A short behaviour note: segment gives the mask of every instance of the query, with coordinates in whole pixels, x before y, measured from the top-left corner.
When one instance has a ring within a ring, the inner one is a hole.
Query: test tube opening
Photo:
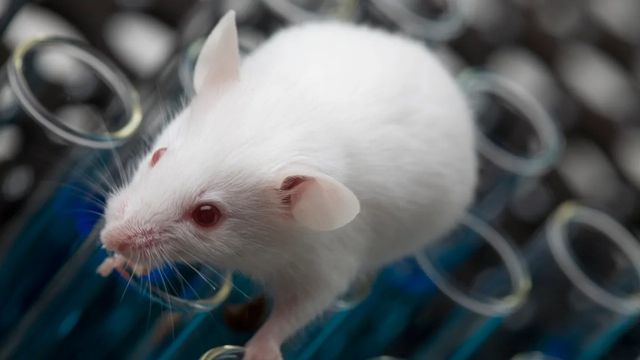
[[[510,173],[521,176],[533,176],[542,174],[555,162],[562,148],[562,139],[556,125],[541,105],[530,95],[518,85],[502,77],[488,73],[472,70],[467,70],[460,75],[460,83],[467,93],[471,105],[479,119],[477,137],[478,152],[489,162]],[[514,137],[515,134],[525,135],[529,138]]]
[[[562,205],[555,213],[545,229],[547,242],[553,257],[560,269],[581,292],[596,303],[616,313],[630,315],[640,313],[640,249],[635,238],[614,219],[599,211],[568,202]],[[598,251],[593,251],[596,246]]]
[[[343,18],[351,18],[355,14],[358,4],[358,0],[335,1],[337,0],[261,0],[265,5],[273,11],[291,23],[300,23],[305,21],[316,20],[323,17],[323,15]]]
[[[136,275],[134,270],[129,267],[118,269],[118,273],[126,284],[130,284],[143,294],[160,304],[174,310],[181,310],[187,312],[204,312],[213,310],[223,303],[229,295],[233,287],[232,276],[231,272],[221,272],[208,266],[180,264],[168,264],[152,270],[146,275]]]
[[[142,121],[142,111],[137,92],[117,67],[87,45],[77,40],[50,37],[27,41],[16,48],[6,66],[9,83],[20,104],[29,115],[54,134],[69,142],[93,148],[110,148],[123,143],[135,133]],[[40,98],[35,89],[43,86],[59,89],[60,98],[54,97]],[[36,73],[40,73],[39,78],[33,78]]]
[[[372,0],[371,3],[384,17],[388,19],[404,31],[412,35],[436,42],[442,42],[453,39],[459,35],[464,29],[464,21],[458,0],[427,1],[407,0]]]
[[[368,276],[357,280],[353,283],[348,291],[340,296],[335,302],[332,308],[333,311],[346,311],[355,307],[367,298],[370,293],[376,277],[374,276]]]
[[[457,230],[418,253],[415,258],[420,266],[441,291],[461,306],[473,312],[490,317],[508,315],[525,301],[531,287],[530,276],[520,257],[512,245],[496,231],[482,221],[471,215],[466,215]]]
[[[209,350],[201,356],[199,360],[242,360],[245,351],[243,347],[231,345],[223,345],[225,346],[216,347]]]

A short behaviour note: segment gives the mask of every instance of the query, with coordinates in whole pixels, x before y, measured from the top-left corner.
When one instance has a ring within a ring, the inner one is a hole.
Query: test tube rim
[[[211,311],[221,305],[229,296],[233,287],[233,276],[231,272],[226,271],[219,275],[222,280],[215,294],[207,298],[194,300],[187,299],[172,295],[155,286],[143,286],[131,271],[127,275],[118,271],[118,276],[128,283],[130,283],[141,293],[147,296],[152,300],[164,306],[169,306],[171,309],[176,310],[203,312]]]
[[[338,312],[351,310],[360,304],[370,295],[374,282],[377,277],[377,273],[374,275],[370,275],[353,282],[350,290],[356,290],[352,293],[347,292],[337,299],[332,306],[331,311]]]
[[[9,84],[24,110],[43,126],[57,135],[73,143],[92,148],[105,149],[120,145],[135,134],[142,121],[142,109],[138,93],[122,72],[104,56],[82,41],[54,36],[55,37],[43,37],[30,39],[18,45],[14,50],[6,66],[8,74]],[[99,135],[82,132],[67,126],[41,104],[30,89],[23,71],[23,61],[27,54],[41,47],[45,48],[50,46],[61,46],[67,50],[66,54],[92,68],[115,93],[123,103],[125,112],[128,116],[126,123],[119,129],[104,135]]]
[[[224,345],[209,349],[209,350],[202,354],[199,360],[214,360],[218,359],[221,355],[237,355],[244,354],[245,348],[241,346],[231,345]]]
[[[440,43],[454,39],[464,31],[465,20],[460,9],[459,0],[445,0],[448,4],[449,8],[445,13],[434,19],[420,16],[407,9],[399,0],[370,0],[370,3],[403,31],[411,35],[419,37],[429,41]]]
[[[466,214],[459,223],[477,233],[491,247],[495,250],[504,264],[509,274],[510,281],[513,291],[504,297],[487,301],[476,299],[469,295],[447,280],[441,273],[422,252],[417,253],[415,257],[419,265],[440,290],[455,302],[471,311],[488,317],[505,316],[511,313],[525,302],[531,288],[531,279],[527,268],[516,248],[503,236],[485,222],[470,214]]]
[[[260,1],[271,10],[284,18],[288,21],[295,24],[307,21],[318,20],[324,17],[320,14],[306,10],[294,4],[287,0],[262,0]],[[357,5],[358,0],[347,0],[342,3],[350,2],[353,5]],[[346,14],[350,16],[354,14]],[[336,14],[337,17],[339,14]]]
[[[502,76],[487,71],[475,69],[466,69],[461,72],[458,78],[461,86],[471,101],[475,95],[484,93],[494,95],[517,110],[523,117],[524,121],[529,122],[534,129],[542,145],[540,150],[531,156],[526,157],[513,154],[500,148],[491,141],[480,131],[476,131],[477,147],[480,154],[499,167],[517,175],[529,177],[543,175],[557,159],[563,147],[564,143],[557,125],[541,104],[523,88],[514,82]]]
[[[546,239],[552,255],[561,270],[581,292],[598,304],[616,313],[627,315],[640,314],[640,292],[624,297],[614,294],[601,287],[582,271],[579,265],[572,259],[567,232],[567,226],[572,222],[585,224],[604,235],[618,247],[634,267],[636,275],[640,278],[640,248],[634,236],[617,221],[605,213],[570,201],[563,204],[555,211],[546,227]]]

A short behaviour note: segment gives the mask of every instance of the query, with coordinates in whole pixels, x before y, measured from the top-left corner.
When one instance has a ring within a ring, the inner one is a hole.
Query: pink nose
[[[103,231],[101,236],[101,240],[103,244],[108,250],[116,252],[123,252],[130,248],[131,244],[131,238],[126,234],[120,231],[114,230],[107,231]]]

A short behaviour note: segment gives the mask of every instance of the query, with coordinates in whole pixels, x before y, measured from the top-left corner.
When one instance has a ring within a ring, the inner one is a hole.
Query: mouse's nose
[[[130,248],[130,236],[122,231],[115,229],[111,229],[107,230],[104,230],[101,235],[101,240],[105,248],[108,250],[120,253],[124,252]]]

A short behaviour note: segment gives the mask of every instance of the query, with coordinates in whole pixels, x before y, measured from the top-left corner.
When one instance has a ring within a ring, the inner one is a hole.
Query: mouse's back
[[[354,192],[362,204],[361,211],[351,228],[367,232],[362,236],[375,239],[366,255],[370,264],[383,263],[414,250],[424,242],[451,228],[471,201],[476,181],[476,164],[472,116],[460,90],[444,67],[423,45],[408,39],[377,30],[334,23],[302,25],[282,31],[244,60],[241,70],[241,77],[259,101],[249,101],[243,109],[251,115],[244,119],[263,129],[263,133],[272,134],[285,153],[296,154],[343,183]]]

